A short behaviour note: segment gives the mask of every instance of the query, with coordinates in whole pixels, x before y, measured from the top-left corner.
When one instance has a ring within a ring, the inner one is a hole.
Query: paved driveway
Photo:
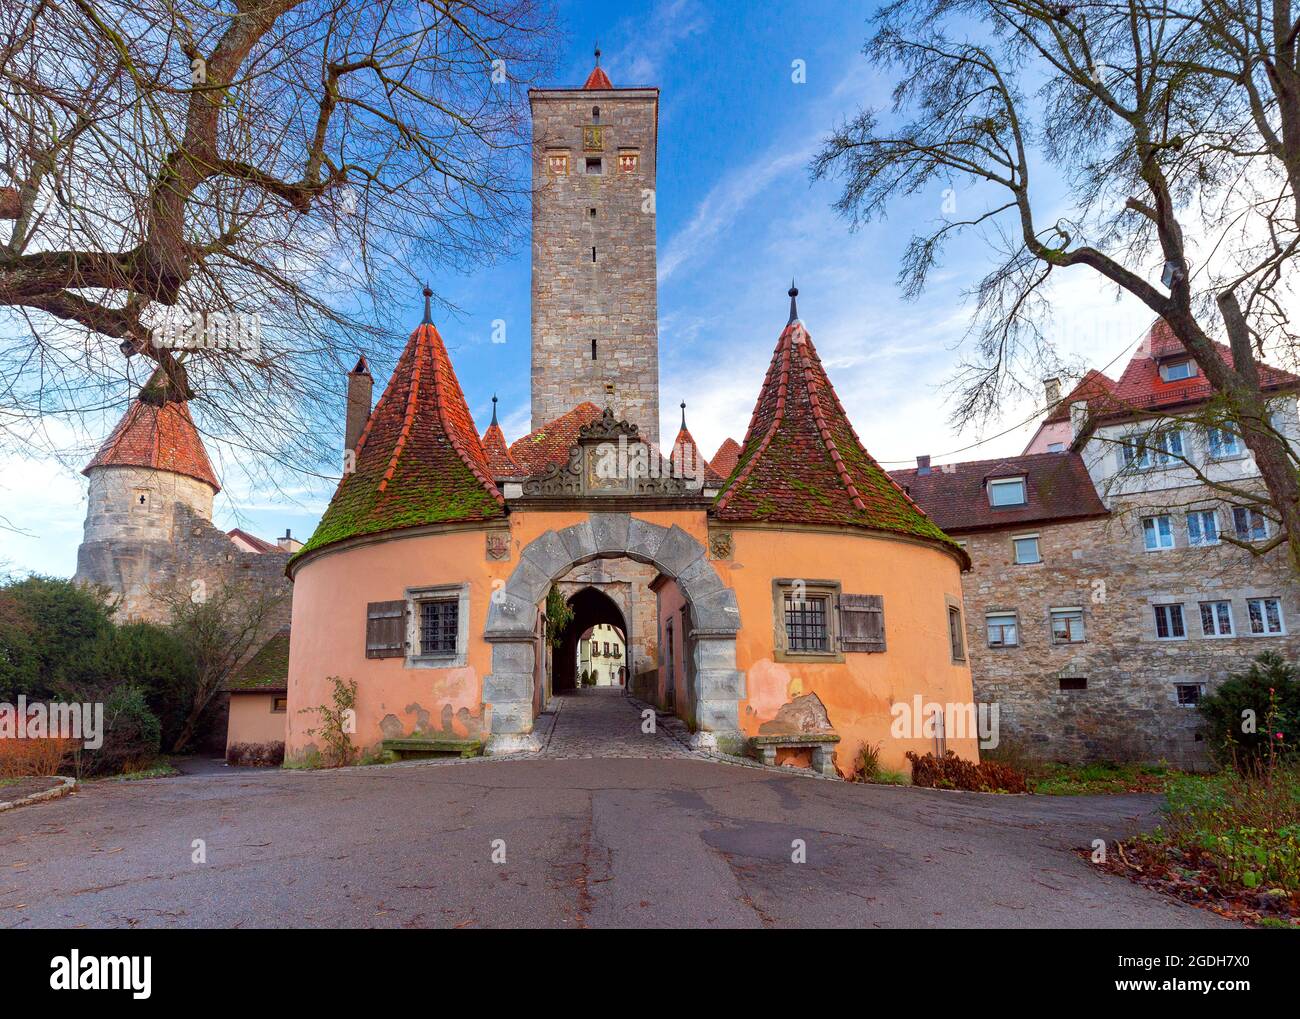
[[[324,772],[232,772],[128,783],[95,783],[70,798],[0,814],[0,926],[556,926],[1211,927],[1225,922],[1095,870],[1071,850],[1155,824],[1156,797],[1003,797],[845,784],[699,759],[660,735],[646,738],[646,758],[600,756],[608,738],[629,754],[626,728],[641,721],[628,701],[568,701],[557,717],[549,751],[534,759],[421,764]],[[193,862],[195,840],[202,840],[206,861]]]

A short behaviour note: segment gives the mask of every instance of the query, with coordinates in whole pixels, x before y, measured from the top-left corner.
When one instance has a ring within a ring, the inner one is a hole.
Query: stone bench
[[[383,751],[394,753],[399,759],[426,757],[455,754],[463,758],[476,757],[482,754],[482,742],[476,739],[431,738],[420,737],[405,737],[382,740]]]
[[[824,776],[836,777],[837,773],[832,760],[835,745],[840,741],[840,736],[833,732],[761,734],[749,738],[750,755],[766,766],[776,766],[778,750],[812,748],[812,768]]]

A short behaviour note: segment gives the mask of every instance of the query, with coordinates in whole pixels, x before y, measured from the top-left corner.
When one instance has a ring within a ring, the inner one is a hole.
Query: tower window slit
[[[591,357],[592,361],[597,360],[597,340],[593,338],[590,342],[591,342]]]
[[[597,261],[596,251],[596,247],[592,245],[591,252],[591,259],[593,263]]]

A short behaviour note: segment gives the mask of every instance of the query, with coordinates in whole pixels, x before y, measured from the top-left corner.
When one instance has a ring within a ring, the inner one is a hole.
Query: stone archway
[[[690,639],[695,685],[694,726],[697,747],[737,750],[741,739],[738,702],[745,696],[745,675],[736,667],[736,637],[741,622],[734,592],[723,584],[708,559],[703,546],[679,526],[665,527],[634,518],[628,513],[592,512],[586,520],[557,531],[549,530],[527,545],[507,583],[492,596],[484,638],[492,644],[492,672],[484,678],[483,700],[492,707],[490,733],[484,753],[501,754],[540,749],[533,731],[533,697],[536,611],[553,582],[576,566],[600,558],[627,558],[650,564],[677,583],[690,607],[692,622]]]

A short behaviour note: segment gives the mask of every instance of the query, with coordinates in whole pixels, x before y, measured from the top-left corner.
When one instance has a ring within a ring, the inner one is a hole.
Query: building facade
[[[1282,548],[1260,555],[1273,532],[1262,484],[1244,445],[1212,411],[1212,394],[1164,323],[1157,323],[1116,382],[1092,371],[1066,398],[1057,397],[1023,456],[895,472],[894,476],[967,550],[974,566],[963,582],[976,697],[999,705],[1001,736],[1040,756],[1065,760],[1162,760],[1192,768],[1208,763],[1196,705],[1202,695],[1268,648],[1294,660],[1300,652],[1300,638],[1293,634],[1300,598]],[[1274,394],[1274,425],[1293,442],[1297,439],[1296,378],[1268,368],[1265,383]]]

